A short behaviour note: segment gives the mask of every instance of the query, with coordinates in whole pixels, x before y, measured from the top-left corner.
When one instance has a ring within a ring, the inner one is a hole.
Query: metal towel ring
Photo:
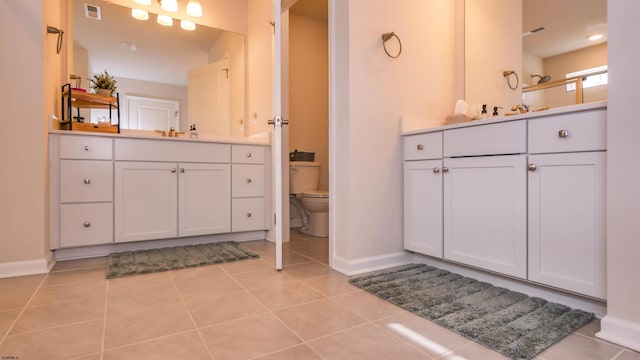
[[[515,90],[518,88],[519,84],[519,79],[518,75],[515,71],[511,70],[505,70],[504,72],[503,70],[503,75],[505,78],[507,82],[509,87],[511,90]],[[516,81],[516,83],[514,87],[511,83],[511,75],[515,75]]]
[[[396,58],[399,57],[402,51],[402,45],[401,41],[397,35],[393,32],[390,32],[382,34],[383,46],[385,52],[388,56],[392,58]],[[392,38],[398,39],[397,40],[399,45],[399,49],[397,54],[395,55],[390,54],[386,46],[386,42],[391,39]]]

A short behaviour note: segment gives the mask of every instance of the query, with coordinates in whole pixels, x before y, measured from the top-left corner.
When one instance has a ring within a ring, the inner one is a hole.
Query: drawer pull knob
[[[417,150],[423,150],[424,148],[422,144],[418,144],[417,146]]]
[[[180,168],[180,173],[184,173],[185,171],[185,169],[184,168]]]
[[[248,152],[246,156],[249,158],[252,157],[252,153],[250,152]]]
[[[564,129],[562,131],[561,129],[558,133],[559,138],[566,138],[570,135],[569,134],[568,130]]]
[[[84,151],[90,151],[91,149],[92,148],[88,145],[84,145],[83,148]]]
[[[86,178],[83,180],[84,184],[88,184],[87,185],[91,184],[91,180],[90,178]]]
[[[433,170],[434,173],[436,174],[440,173],[440,168],[436,167],[434,167]]]
[[[537,166],[534,164],[529,164],[528,166],[528,170],[532,172],[537,170]]]
[[[448,167],[443,167],[442,170],[443,173],[448,173],[449,171]]]
[[[250,178],[249,178],[245,181],[249,184],[250,183],[252,183],[252,179]]]
[[[247,218],[251,218],[252,217],[252,213],[248,213],[246,214]]]
[[[87,221],[88,222],[84,222],[83,224],[84,228],[90,228],[91,224],[91,223]]]
[[[171,171],[171,173],[176,173],[177,172],[176,168],[172,168]]]

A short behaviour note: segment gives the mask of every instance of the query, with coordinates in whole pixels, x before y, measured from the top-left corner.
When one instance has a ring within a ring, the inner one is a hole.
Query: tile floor
[[[217,360],[268,359],[439,359],[446,360],[505,359],[498,354],[462,337],[379,299],[350,285],[347,278],[329,269],[327,239],[307,237],[293,230],[291,241],[283,246],[285,269],[280,272],[273,271],[274,245],[265,241],[248,242],[243,244],[261,255],[261,259],[109,280],[104,279],[106,258],[58,262],[51,274],[0,280],[0,358],[25,360],[178,359],[213,359]],[[536,360],[575,359],[640,360],[640,353],[594,338],[600,323],[594,321],[541,354]]]

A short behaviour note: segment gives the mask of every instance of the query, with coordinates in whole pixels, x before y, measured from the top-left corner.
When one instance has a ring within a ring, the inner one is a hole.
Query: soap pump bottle
[[[498,109],[500,109],[503,107],[494,106],[493,109],[493,114],[492,114],[494,117],[499,116]]]
[[[481,115],[480,119],[484,120],[485,119],[488,117],[487,108],[487,104],[483,104],[482,107]]]

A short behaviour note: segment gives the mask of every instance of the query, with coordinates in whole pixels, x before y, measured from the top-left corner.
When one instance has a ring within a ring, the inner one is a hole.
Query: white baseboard
[[[608,315],[606,315],[601,321],[601,332],[596,333],[596,337],[600,338],[637,351],[640,351],[640,324]]]
[[[411,255],[405,252],[398,252],[389,254],[356,259],[352,260],[333,255],[332,268],[335,270],[347,276],[352,276],[370,272],[394,267],[408,264],[412,262],[412,258]]]
[[[40,259],[20,261],[3,263],[0,263],[0,278],[5,278],[43,274],[48,274],[55,264],[53,253],[49,252],[44,258]]]
[[[55,257],[56,261],[107,256],[112,253],[141,250],[176,246],[201,244],[217,242],[232,241],[240,242],[258,240],[264,240],[266,235],[266,231],[252,231],[254,232],[231,233],[216,235],[192,237],[157,240],[107,244],[83,247],[59,249],[55,250]]]

